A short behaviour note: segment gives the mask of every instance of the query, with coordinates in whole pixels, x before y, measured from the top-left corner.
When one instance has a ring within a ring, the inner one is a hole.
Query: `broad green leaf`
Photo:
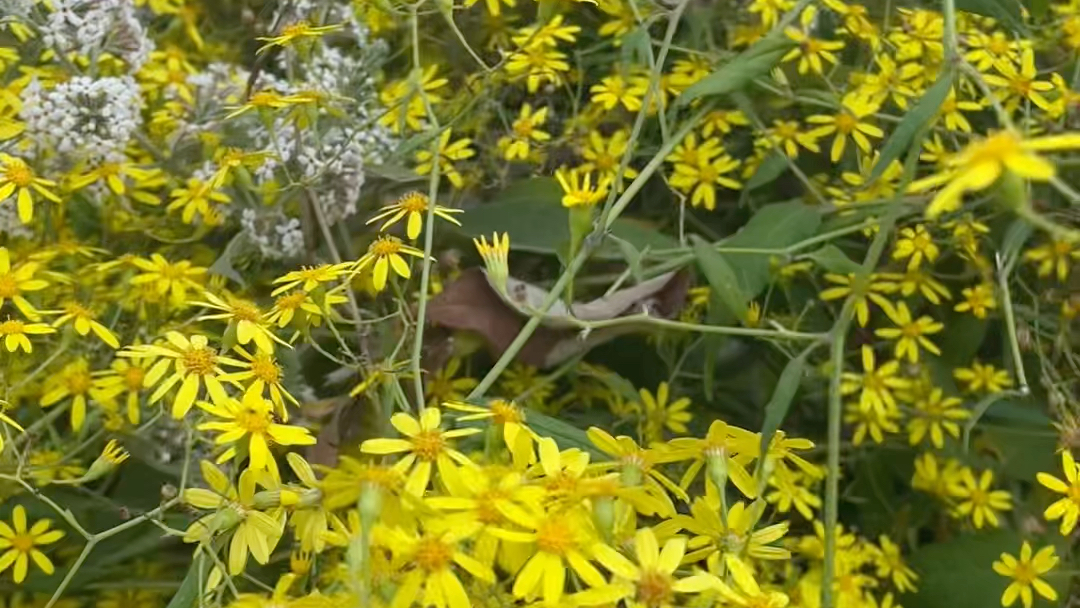
[[[180,586],[168,604],[166,608],[192,608],[198,605],[200,591],[203,587],[208,568],[209,560],[201,559],[201,556],[197,556],[193,560]]]
[[[976,442],[980,447],[993,449],[1000,458],[1000,474],[1011,479],[1034,480],[1038,472],[1047,472],[1060,476],[1060,455],[1057,451],[1058,434],[1048,421],[1043,428],[1034,427],[1021,423],[1011,422],[1009,426],[979,426]]]
[[[949,312],[941,319],[945,326],[944,332],[930,339],[942,348],[941,362],[953,367],[968,366],[978,353],[985,337],[989,324],[986,319],[980,319],[969,313],[963,313]]]
[[[1014,33],[1023,34],[1027,31],[1023,21],[1021,1],[1017,0],[956,0],[956,9],[990,17],[998,21],[1002,25]]]
[[[693,250],[701,269],[711,288],[711,295],[720,303],[737,319],[742,320],[746,318],[748,305],[747,298],[742,291],[737,276],[732,268],[722,255],[716,251],[714,246],[695,235],[691,235]]]
[[[743,189],[744,193],[768,184],[776,180],[777,178],[788,170],[789,166],[788,160],[782,155],[776,152],[772,152],[765,159],[746,183]]]
[[[920,144],[913,141],[918,133],[933,121],[942,104],[947,97],[953,83],[954,75],[953,70],[945,70],[915,106],[908,111],[881,148],[880,156],[869,177],[868,182],[876,181],[891,163],[899,158],[911,146]]]
[[[768,73],[795,44],[792,40],[780,33],[776,32],[761,39],[715,71],[685,90],[677,99],[677,105],[686,105],[701,97],[723,95],[739,91],[748,85],[752,80]]]
[[[806,349],[798,356],[790,360],[784,368],[775,386],[771,397],[765,407],[765,413],[761,433],[761,442],[760,453],[765,454],[774,435],[786,417],[791,404],[804,376],[807,360],[817,344]]]
[[[243,231],[232,238],[226,246],[219,257],[208,269],[209,273],[225,277],[235,282],[242,287],[246,287],[246,283],[243,277],[234,267],[234,261],[247,241]]]
[[[821,214],[815,209],[796,201],[763,206],[736,234],[721,241],[720,248],[781,249],[816,235],[821,222]],[[746,298],[753,299],[763,291],[769,282],[770,256],[762,254],[724,252],[723,256],[735,271],[739,285]]]
[[[622,44],[620,56],[623,64],[628,65],[647,65],[649,61],[648,57],[651,50],[650,46],[651,42],[651,38],[646,27],[642,26],[638,26],[625,35],[622,39]]]
[[[830,273],[842,274],[861,273],[861,265],[852,260],[840,249],[836,245],[829,244],[805,256]]]
[[[470,209],[463,216],[460,232],[470,237],[489,236],[494,232],[505,232],[509,234],[512,249],[550,255],[558,255],[570,240],[567,211],[561,204],[562,191],[553,178],[534,178],[517,183],[506,189],[492,201]],[[648,247],[654,249],[669,249],[679,246],[677,241],[663,234],[645,222],[620,218],[613,225],[611,234],[631,244],[640,251]],[[599,258],[613,260],[622,259],[624,254],[617,245],[608,241],[594,255]]]
[[[1049,6],[1049,0],[1025,0],[1024,4],[1027,8],[1033,19],[1040,20],[1046,16]]]
[[[556,418],[548,416],[534,410],[527,410],[526,419],[530,428],[540,436],[553,438],[561,449],[577,448],[589,453],[594,457],[604,457],[603,453],[596,448],[589,439],[585,431]]]
[[[1008,266],[1013,265],[1024,244],[1030,237],[1033,231],[1032,225],[1027,221],[1021,218],[1017,218],[1009,226],[1002,241],[1001,249],[1002,255]]]

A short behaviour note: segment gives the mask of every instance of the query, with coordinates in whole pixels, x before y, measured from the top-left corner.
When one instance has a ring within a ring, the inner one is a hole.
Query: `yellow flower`
[[[862,409],[874,408],[881,412],[898,411],[898,406],[892,391],[898,389],[902,390],[910,387],[911,381],[899,376],[900,361],[894,360],[877,367],[872,347],[864,345],[861,351],[863,374],[844,372],[841,385],[841,393],[847,395],[859,392],[859,404]]]
[[[3,412],[11,405],[7,402],[0,399],[0,422],[1,422],[15,429],[20,432],[24,432],[24,429],[12,418]],[[6,432],[0,429],[0,454],[2,454],[4,447],[4,437]]]
[[[154,253],[149,259],[141,258],[133,258],[132,263],[143,273],[131,278],[131,285],[148,285],[157,293],[162,296],[168,295],[173,306],[178,306],[186,302],[189,290],[202,291],[201,279],[207,272],[207,268],[195,266],[189,261],[183,260],[172,264],[160,254]]]
[[[226,374],[220,377],[220,381],[235,384],[249,383],[245,392],[259,395],[263,395],[264,389],[268,390],[271,400],[276,407],[275,412],[284,421],[288,421],[288,414],[285,404],[286,400],[294,405],[298,405],[298,401],[286,389],[282,383],[284,375],[280,366],[271,352],[257,351],[253,354],[238,345],[232,349],[242,358],[240,369]],[[233,360],[222,361],[227,365],[235,365]]]
[[[580,153],[585,161],[581,166],[582,171],[596,171],[600,180],[607,179],[613,182],[617,175],[618,169],[629,145],[629,130],[620,128],[605,139],[597,130],[591,130]],[[623,178],[634,179],[639,173],[632,167],[627,165],[623,172]]]
[[[21,349],[28,354],[32,352],[32,346],[28,335],[37,335],[55,333],[55,329],[43,323],[28,323],[10,318],[0,323],[0,335],[3,339],[3,348],[12,354]]]
[[[254,303],[226,294],[226,300],[208,291],[204,293],[205,302],[195,302],[196,305],[203,306],[220,312],[198,316],[198,321],[219,320],[227,320],[226,336],[235,331],[236,342],[242,346],[253,342],[260,352],[273,353],[275,341],[287,347],[289,345],[271,332],[270,324],[261,310]]]
[[[40,318],[39,313],[31,303],[24,297],[23,293],[42,290],[49,286],[49,282],[42,279],[34,278],[41,265],[34,261],[29,261],[13,266],[9,250],[5,247],[0,247],[0,308],[9,298],[27,319],[37,322]]]
[[[905,563],[899,547],[883,534],[879,539],[879,547],[874,555],[877,566],[877,577],[882,578],[890,578],[897,590],[902,593],[916,591],[915,583],[918,579],[918,575]]]
[[[639,389],[641,408],[643,415],[639,432],[644,442],[649,443],[662,441],[664,429],[676,433],[685,434],[688,430],[686,425],[693,417],[690,411],[686,411],[691,405],[690,399],[686,397],[680,398],[668,403],[669,395],[669,387],[667,382],[661,382],[654,397],[646,388]]]
[[[339,264],[323,264],[316,266],[306,266],[296,271],[292,271],[273,280],[273,284],[280,285],[274,289],[271,295],[275,297],[298,286],[305,292],[310,292],[324,284],[331,283],[338,280],[347,273],[349,266],[348,262]]]
[[[853,297],[855,301],[854,306],[856,318],[861,326],[865,327],[869,320],[870,308],[868,303],[872,302],[884,310],[891,308],[891,303],[882,294],[895,292],[897,288],[896,284],[880,280],[888,276],[874,275],[867,277],[862,277],[852,273],[841,275],[829,273],[823,276],[827,281],[837,285],[820,291],[819,297],[825,301],[836,300],[849,297]]]
[[[716,186],[721,186],[734,190],[740,189],[742,185],[739,181],[727,176],[741,165],[740,161],[728,156],[725,152],[714,158],[710,157],[700,158],[696,164],[676,163],[674,167],[674,172],[669,181],[673,187],[691,196],[691,203],[693,207],[703,206],[710,211],[715,210],[716,204]]]
[[[451,129],[447,128],[440,134],[439,139],[438,161],[440,168],[440,174],[450,181],[455,188],[462,188],[464,184],[463,178],[454,165],[455,161],[464,160],[475,156],[475,151],[470,147],[472,140],[468,138],[459,139],[451,143]],[[417,152],[415,157],[417,162],[416,172],[421,175],[426,175],[431,172],[433,166],[432,153],[429,149],[422,149]]]
[[[952,374],[957,381],[965,383],[965,389],[972,393],[983,392],[990,394],[1001,392],[1012,385],[1012,380],[1007,370],[995,368],[992,364],[983,364],[978,361],[974,361],[970,368],[956,368]]]
[[[757,484],[745,467],[760,453],[760,435],[729,424],[721,420],[713,420],[704,438],[686,437],[672,439],[667,445],[668,456],[674,461],[692,460],[679,484],[683,488],[689,488],[695,478],[709,463],[710,459],[721,458],[729,480],[748,498],[755,498],[757,494]]]
[[[288,47],[293,45],[298,41],[303,41],[319,38],[330,32],[344,28],[344,24],[339,24],[319,26],[314,26],[305,20],[301,20],[284,27],[278,35],[269,37],[257,37],[257,40],[267,42],[255,52],[260,54],[274,46]]]
[[[765,139],[771,147],[781,150],[792,158],[796,158],[800,147],[816,153],[821,151],[816,141],[820,136],[814,131],[805,132],[801,130],[798,121],[773,120],[773,126],[765,131],[764,135]]]
[[[878,127],[862,120],[876,112],[880,104],[866,97],[848,93],[842,101],[840,111],[835,115],[814,115],[807,118],[809,123],[826,125],[813,131],[816,136],[820,137],[836,133],[831,149],[831,160],[836,163],[842,158],[848,137],[852,139],[861,151],[870,154],[872,145],[868,137],[883,138],[885,133]]]
[[[962,295],[965,299],[955,305],[954,310],[958,312],[970,312],[977,318],[982,319],[986,318],[988,310],[996,308],[995,289],[992,284],[983,282],[971,288],[962,288]]]
[[[891,305],[883,308],[889,318],[896,326],[895,328],[882,328],[874,331],[877,336],[890,340],[896,340],[894,356],[898,359],[902,359],[906,356],[908,360],[913,363],[918,362],[920,347],[933,354],[940,355],[942,351],[925,336],[938,333],[944,329],[944,325],[925,315],[917,319],[913,318],[906,304],[901,301],[895,307]]]
[[[948,501],[954,497],[954,489],[959,483],[962,472],[962,466],[954,459],[948,459],[942,465],[933,453],[927,452],[915,458],[914,465],[915,469],[911,484],[914,489],[924,491],[934,495],[943,500]]]
[[[216,445],[233,444],[218,459],[218,463],[225,462],[245,452],[249,459],[249,468],[256,471],[267,470],[275,480],[280,479],[276,462],[269,448],[269,444],[284,445],[314,445],[315,439],[306,428],[275,423],[273,414],[274,405],[259,393],[248,391],[241,400],[227,399],[220,405],[202,401],[196,404],[211,415],[224,420],[214,420],[198,424],[198,430],[217,431],[221,433],[215,440]]]
[[[268,113],[273,110],[304,104],[311,104],[316,101],[316,97],[310,94],[299,93],[290,95],[286,95],[270,90],[263,90],[252,93],[242,105],[236,106],[225,106],[225,110],[230,110],[229,114],[225,116],[225,120],[230,120],[255,110],[261,114]]]
[[[115,391],[118,395],[122,392],[126,392],[126,410],[128,421],[134,425],[139,423],[140,417],[140,394],[146,386],[145,379],[149,366],[149,361],[129,361],[123,358],[117,357],[112,362],[109,370],[101,370],[93,373],[96,377],[95,382],[98,386],[111,392]]]
[[[785,608],[789,602],[788,596],[780,591],[761,589],[751,569],[737,555],[729,554],[725,560],[725,564],[737,588],[733,588],[722,582],[719,585],[721,595],[730,602],[742,608]]]
[[[467,428],[444,431],[441,427],[441,411],[437,408],[425,408],[417,418],[401,411],[391,416],[390,422],[406,439],[377,438],[365,440],[361,446],[361,452],[379,455],[406,453],[401,462],[407,463],[402,467],[410,469],[404,490],[415,496],[422,496],[429,485],[433,464],[444,477],[444,471],[454,466],[454,462],[464,465],[471,463],[465,455],[451,447],[450,440],[482,432],[477,428]]]
[[[985,72],[1002,62],[1012,65],[1020,62],[1021,56],[1021,50],[1031,44],[1023,40],[1015,40],[1001,31],[985,32],[976,28],[965,33],[965,46],[969,49],[964,58],[981,72]]]
[[[908,271],[918,269],[924,260],[932,263],[936,260],[940,252],[939,248],[933,241],[931,236],[923,224],[918,224],[914,227],[906,227],[900,230],[892,257],[896,260],[908,259]]]
[[[444,407],[466,414],[458,416],[458,420],[462,422],[485,420],[496,425],[502,436],[506,447],[514,458],[515,464],[519,464],[522,468],[535,462],[536,458],[533,448],[533,433],[525,424],[525,412],[512,401],[501,399],[492,399],[486,408],[462,402],[449,401],[442,403]]]
[[[759,14],[763,26],[767,28],[771,28],[776,25],[781,15],[795,7],[796,3],[792,0],[752,0],[747,7],[747,11],[752,14]]]
[[[524,103],[520,111],[519,117],[512,122],[511,129],[511,134],[500,139],[497,145],[503,152],[504,158],[509,161],[528,159],[532,142],[544,142],[550,140],[551,135],[539,128],[547,121],[549,108],[545,107],[535,111],[530,104]]]
[[[422,603],[421,598],[440,597],[436,604],[450,608],[471,608],[473,605],[455,569],[460,568],[478,579],[491,584],[495,583],[495,574],[491,569],[465,553],[459,547],[460,543],[476,533],[480,525],[473,521],[472,525],[446,526],[433,526],[438,530],[426,530],[419,534],[415,531],[407,532],[400,528],[383,529],[377,536],[378,543],[390,549],[395,557],[395,563],[400,563],[406,568],[398,582],[393,601],[393,606],[410,606]],[[431,602],[429,598],[422,601]]]
[[[71,398],[71,425],[76,430],[80,430],[85,420],[87,405],[90,400],[106,407],[111,407],[111,403],[121,390],[117,387],[95,385],[93,377],[89,369],[89,363],[86,359],[78,358],[64,366],[59,372],[48,379],[40,402],[42,407],[49,407],[67,398]]]
[[[976,112],[982,109],[982,104],[971,101],[958,100],[956,89],[951,89],[948,95],[938,110],[938,114],[944,122],[946,130],[965,133],[972,133],[972,126],[961,111]]]
[[[535,94],[541,85],[547,82],[557,86],[563,82],[563,74],[571,69],[566,60],[567,55],[549,46],[533,43],[520,50],[512,53],[506,61],[505,70],[516,80],[525,79],[527,91],[531,94]]]
[[[1026,251],[1023,259],[1037,264],[1038,276],[1043,277],[1053,274],[1063,283],[1070,273],[1073,260],[1080,259],[1080,251],[1075,246],[1074,241],[1055,239],[1052,241]]]
[[[1048,507],[1044,512],[1044,517],[1050,522],[1061,518],[1060,533],[1064,536],[1068,536],[1076,528],[1077,522],[1080,517],[1080,471],[1069,449],[1062,450],[1062,467],[1065,481],[1047,473],[1039,472],[1036,477],[1040,484],[1052,491],[1064,495]]]
[[[912,417],[908,422],[909,442],[913,446],[919,444],[924,438],[928,437],[933,445],[939,449],[944,448],[944,432],[959,440],[960,433],[958,422],[970,418],[971,413],[962,407],[962,401],[955,397],[944,397],[942,389],[934,387],[929,395],[915,402]]]
[[[167,208],[170,212],[179,209],[181,210],[181,218],[183,222],[189,224],[193,223],[197,214],[201,215],[204,221],[208,222],[218,211],[213,204],[228,204],[232,199],[226,194],[215,189],[211,182],[205,182],[196,178],[189,178],[184,187],[173,189],[169,195],[172,200]]]
[[[96,316],[93,311],[76,302],[68,302],[64,307],[60,315],[53,323],[52,327],[60,327],[70,322],[76,333],[84,337],[91,331],[106,344],[114,349],[119,348],[120,344],[115,335],[106,327],[96,320]]]
[[[765,494],[765,499],[769,504],[773,504],[779,513],[787,513],[794,507],[806,520],[815,520],[813,509],[820,509],[822,505],[821,499],[808,487],[816,481],[815,477],[784,467],[779,467],[768,479],[768,485],[774,489]]]
[[[899,433],[899,428],[896,422],[900,417],[898,412],[890,411],[872,407],[865,408],[855,401],[845,406],[844,422],[850,424],[856,424],[852,439],[853,445],[859,446],[864,442],[868,433],[876,445],[884,443],[884,433]]]
[[[487,242],[486,237],[482,236],[478,239],[473,239],[474,244],[484,263],[489,278],[495,285],[504,291],[508,274],[508,257],[510,248],[509,237],[507,233],[503,233],[500,238],[499,233],[493,233],[491,244]]]
[[[109,473],[129,458],[130,454],[124,449],[119,444],[115,439],[110,439],[99,456],[91,465],[87,471],[80,479],[76,480],[79,483],[85,483],[99,478]]]
[[[943,186],[934,197],[926,209],[926,216],[932,219],[944,213],[959,210],[964,193],[984,190],[992,185],[1003,173],[1008,172],[1029,180],[1047,182],[1057,173],[1054,164],[1035,153],[1042,151],[1054,151],[1080,148],[1080,133],[1067,133],[1026,139],[1018,132],[1006,130],[982,139],[977,139],[945,162],[946,167],[942,172],[914,181],[909,187],[910,192],[924,192]]]
[[[684,501],[688,500],[686,492],[665,476],[656,465],[675,458],[669,453],[662,453],[657,449],[640,447],[632,438],[625,436],[614,437],[606,431],[597,427],[590,427],[587,431],[587,436],[596,447],[611,458],[613,462],[600,465],[606,468],[622,467],[624,477],[637,477],[640,483],[660,493],[665,489]]]
[[[880,273],[878,277],[892,283],[893,291],[899,293],[905,297],[911,296],[917,292],[934,305],[941,304],[942,299],[951,299],[950,291],[925,270],[916,269],[907,271],[902,274],[896,273]]]
[[[999,560],[993,563],[993,570],[1002,576],[1012,579],[1002,596],[1002,606],[1008,608],[1020,598],[1025,608],[1031,608],[1033,604],[1032,588],[1042,597],[1052,602],[1056,602],[1058,598],[1056,591],[1040,576],[1050,572],[1058,563],[1059,559],[1055,554],[1055,547],[1051,545],[1044,547],[1033,555],[1031,544],[1025,540],[1020,551],[1019,559],[1008,553],[1002,553]]]
[[[549,605],[557,604],[563,595],[568,570],[572,569],[587,587],[603,587],[607,582],[599,571],[590,563],[603,543],[599,541],[591,519],[578,509],[556,514],[535,514],[522,509],[512,510],[512,520],[527,531],[505,530],[493,531],[505,542],[527,544],[534,547],[528,559],[516,574],[512,592],[516,598],[529,598],[542,595],[544,602]]]
[[[653,530],[647,527],[638,530],[634,536],[635,563],[610,547],[602,544],[595,549],[596,558],[607,569],[622,579],[631,582],[634,588],[627,590],[637,603],[648,608],[669,608],[675,605],[686,605],[681,603],[675,604],[676,594],[697,594],[717,587],[719,579],[710,574],[697,574],[681,578],[675,577],[675,572],[680,566],[687,547],[687,539],[678,536],[667,539],[661,549]]]
[[[805,74],[809,71],[822,76],[824,72],[824,63],[837,64],[837,57],[834,51],[842,50],[845,45],[843,41],[830,41],[814,38],[810,33],[813,27],[817,11],[816,7],[810,6],[802,11],[800,18],[801,29],[790,27],[785,28],[784,32],[787,37],[796,42],[797,46],[782,57],[782,61],[786,62],[798,59],[798,74]]]
[[[478,381],[474,378],[466,376],[459,377],[463,360],[459,357],[452,357],[444,367],[432,374],[425,384],[425,393],[428,407],[434,407],[444,402],[464,400],[466,394],[477,385]]]
[[[4,551],[0,558],[0,573],[13,565],[13,578],[16,583],[22,583],[26,578],[30,560],[46,575],[51,575],[54,571],[53,562],[38,548],[59,541],[65,534],[62,530],[50,529],[52,522],[48,519],[40,519],[28,528],[26,509],[21,505],[17,505],[13,508],[11,525],[0,521],[0,550]]]
[[[687,544],[689,552],[682,561],[689,564],[705,560],[709,571],[716,571],[724,554],[731,551],[760,560],[789,560],[792,554],[778,542],[788,533],[789,523],[784,521],[755,529],[765,509],[765,502],[758,500],[748,506],[740,500],[729,506],[725,516],[721,517],[720,499],[715,495],[707,495],[695,499],[691,505],[690,515],[680,514],[660,523],[657,528],[663,538],[681,529],[693,534]]]
[[[405,279],[409,279],[411,275],[409,266],[402,254],[423,258],[423,252],[413,247],[403,244],[400,239],[390,236],[381,236],[371,243],[366,253],[353,265],[352,273],[359,273],[370,265],[373,267],[372,274],[373,286],[376,292],[381,292],[386,286],[388,275],[391,269],[399,276]]]
[[[633,81],[629,81],[619,74],[615,74],[602,78],[598,84],[590,86],[591,102],[609,111],[621,104],[628,111],[635,112],[641,109],[643,101],[647,88],[640,87]]]
[[[159,357],[144,377],[146,386],[157,386],[150,398],[150,404],[161,400],[176,384],[180,385],[171,409],[174,418],[180,419],[190,410],[204,385],[211,401],[221,407],[229,398],[221,383],[222,369],[218,366],[223,362],[239,367],[244,366],[242,362],[220,355],[208,345],[208,340],[205,336],[196,334],[188,338],[177,331],[166,332],[166,345],[134,345],[120,352],[119,356],[136,358]],[[162,381],[171,364],[175,371]]]
[[[422,69],[416,76],[391,82],[380,91],[380,101],[388,110],[379,120],[380,124],[391,129],[392,133],[399,134],[407,127],[415,132],[423,128],[427,114],[427,105],[434,106],[444,101],[438,90],[446,86],[449,82],[446,78],[437,77],[438,65],[431,65]]]
[[[610,190],[610,179],[605,177],[598,178],[595,187],[592,182],[592,173],[580,167],[568,170],[564,167],[556,170],[556,178],[563,190],[562,205],[567,208],[584,207],[592,207],[604,199]]]
[[[16,198],[19,218],[22,223],[27,224],[32,220],[33,216],[34,193],[46,199],[61,204],[61,200],[53,190],[56,186],[56,182],[37,177],[27,163],[21,159],[4,153],[0,153],[0,205],[14,194]]]
[[[1041,93],[1053,90],[1053,83],[1037,80],[1038,73],[1034,61],[1034,54],[1030,46],[1021,51],[1019,70],[1011,61],[1000,61],[995,64],[996,69],[1000,72],[1001,76],[990,74],[983,76],[986,83],[1002,90],[1002,100],[1006,108],[1010,111],[1016,111],[1024,101],[1029,100],[1043,110],[1049,109],[1050,104]]]
[[[959,500],[954,513],[959,517],[965,517],[970,516],[976,529],[980,529],[986,524],[995,528],[999,526],[997,511],[1007,511],[1012,509],[1011,496],[1009,492],[1002,490],[992,490],[993,472],[985,469],[977,481],[971,469],[965,467],[961,472],[958,483],[953,489],[952,493]]]
[[[387,220],[379,229],[382,232],[405,217],[407,228],[406,233],[409,239],[415,240],[421,233],[426,213],[431,203],[427,195],[417,191],[410,191],[400,197],[395,203],[383,207],[378,214],[368,220],[365,224],[371,224],[380,220]],[[436,205],[433,212],[436,216],[458,226],[462,224],[450,214],[463,213],[461,209],[452,209]]]
[[[228,477],[219,469],[205,459],[200,464],[203,479],[210,488],[186,488],[181,496],[185,504],[212,512],[193,522],[185,532],[184,541],[190,543],[211,541],[215,535],[224,535],[231,532],[232,537],[228,545],[228,572],[233,575],[239,575],[245,568],[249,552],[259,564],[267,564],[284,531],[286,515],[282,509],[274,508],[264,512],[256,504],[256,478],[259,473],[249,468],[242,472],[235,487],[230,482]]]

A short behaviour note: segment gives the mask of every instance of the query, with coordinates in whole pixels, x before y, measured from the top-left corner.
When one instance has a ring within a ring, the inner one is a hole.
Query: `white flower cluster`
[[[52,9],[41,29],[43,42],[63,54],[74,51],[93,58],[105,50],[123,59],[132,73],[144,66],[153,48],[153,42],[146,36],[145,29],[137,18],[132,0],[51,0]]]
[[[141,109],[142,99],[136,82],[129,76],[94,79],[86,76],[79,76],[45,90],[36,79],[23,91],[20,118],[26,122],[27,131],[37,146],[51,149],[67,157],[81,160],[98,161],[123,151],[134,133],[142,123]]]
[[[279,211],[247,208],[243,211],[240,224],[243,233],[251,243],[257,246],[263,258],[274,260],[297,258],[304,254],[304,238],[299,219],[286,217]]]
[[[23,20],[28,16],[35,3],[35,0],[0,0],[0,17],[10,17]]]
[[[364,167],[366,150],[371,146],[371,130],[335,128],[324,135],[320,146],[306,145],[301,147],[295,159],[301,170],[303,179],[314,189],[328,223],[333,224],[357,213],[357,203],[365,178]]]

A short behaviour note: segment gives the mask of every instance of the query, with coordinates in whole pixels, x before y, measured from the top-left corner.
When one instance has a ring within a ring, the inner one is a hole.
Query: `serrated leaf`
[[[792,402],[804,376],[807,359],[816,347],[816,345],[806,349],[799,355],[788,362],[781,373],[770,399],[766,405],[764,419],[761,431],[761,442],[760,453],[765,454],[774,435],[786,417]]]
[[[768,73],[795,44],[792,40],[780,33],[774,33],[760,40],[712,73],[685,90],[677,99],[677,105],[686,105],[701,97],[723,95],[738,91],[747,86],[752,80]]]
[[[765,158],[754,173],[747,181],[742,192],[748,192],[757,188],[771,183],[788,170],[790,165],[785,157],[774,151]]]
[[[746,319],[748,306],[747,299],[740,287],[737,276],[731,266],[720,253],[715,250],[715,246],[695,235],[691,235],[693,250],[699,265],[711,288],[711,294],[720,303],[737,319],[742,320]]]
[[[920,144],[913,141],[918,133],[932,122],[951,89],[954,77],[953,70],[945,70],[912,109],[908,111],[881,148],[880,156],[869,177],[868,183],[877,180],[891,163],[899,158],[911,146]]]
[[[852,260],[841,250],[835,245],[829,244],[805,256],[830,273],[841,274],[861,273],[861,265]]]

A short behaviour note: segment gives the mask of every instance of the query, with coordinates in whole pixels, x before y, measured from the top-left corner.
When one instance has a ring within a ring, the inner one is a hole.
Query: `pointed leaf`
[[[798,388],[803,378],[808,357],[819,344],[815,343],[806,349],[799,355],[789,361],[781,373],[770,399],[765,408],[765,414],[761,432],[761,453],[765,454],[774,435],[785,419]]]
[[[836,245],[829,244],[805,256],[830,273],[841,274],[860,273],[862,269],[861,265],[852,260],[840,249]]]
[[[716,251],[713,245],[705,241],[696,235],[692,235],[693,249],[699,265],[711,288],[712,296],[718,300],[736,319],[742,320],[746,318],[748,305],[747,299],[739,285],[738,279],[730,264],[725,260],[724,256]]]
[[[920,100],[903,118],[881,148],[880,156],[869,177],[868,183],[877,180],[891,163],[899,158],[911,146],[918,146],[921,142],[913,141],[918,133],[933,121],[951,89],[955,73],[951,70],[945,70],[939,77],[935,84],[931,86]]]
[[[686,105],[699,98],[707,96],[725,95],[743,89],[754,79],[767,74],[796,43],[781,33],[777,32],[765,37],[752,45],[723,66],[685,90],[677,99],[677,105]]]

